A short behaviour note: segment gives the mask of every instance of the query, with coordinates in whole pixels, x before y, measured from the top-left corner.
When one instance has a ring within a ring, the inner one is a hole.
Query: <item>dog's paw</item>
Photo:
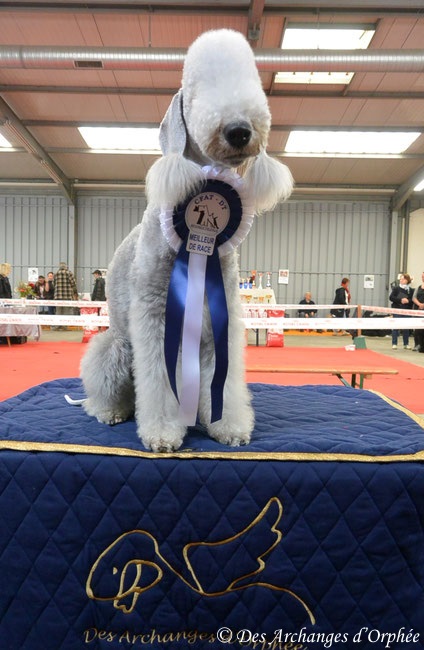
[[[125,422],[127,418],[120,414],[114,413],[109,414],[111,415],[106,416],[106,421],[105,419],[101,419],[97,418],[99,422],[104,422],[111,426]]]
[[[125,421],[131,416],[131,412],[124,412],[116,410],[108,409],[101,410],[95,407],[90,399],[86,399],[82,405],[85,411],[88,415],[96,417],[97,421],[101,423],[107,424],[111,426],[121,423]]]
[[[207,424],[207,428],[209,435],[219,443],[235,447],[241,446],[249,444],[254,425],[254,413],[249,404],[246,404],[241,415],[239,414],[237,418],[232,414],[224,415],[222,419],[212,423]]]
[[[243,435],[241,434],[235,434],[228,433],[224,434],[211,436],[222,444],[230,446],[235,447],[243,446],[249,444],[250,440],[250,434]]]
[[[139,430],[139,436],[145,447],[156,453],[170,453],[177,450],[181,447],[186,431],[186,427],[174,427],[167,425],[165,425],[156,431],[151,429],[147,430]]]
[[[96,418],[99,423],[103,423],[112,426],[125,422],[129,418],[121,414],[109,411],[104,411],[106,412],[99,413],[95,415]]]
[[[181,445],[176,446],[166,441],[157,441],[153,443],[151,443],[150,448],[153,452],[158,453],[170,453],[177,450]]]
[[[234,447],[243,446],[249,444],[251,435],[251,430],[231,430],[221,424],[221,421],[208,425],[208,434],[219,443]]]

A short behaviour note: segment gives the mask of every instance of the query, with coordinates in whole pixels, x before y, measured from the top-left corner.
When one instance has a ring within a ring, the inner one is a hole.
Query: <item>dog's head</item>
[[[288,198],[294,182],[287,167],[266,155],[266,149],[271,122],[271,118],[266,97],[264,93],[252,50],[241,33],[223,29],[204,33],[190,46],[185,60],[181,89],[172,102],[161,125],[160,140],[164,156],[149,172],[147,192],[150,200],[159,200],[157,182],[161,183],[161,201],[164,191],[171,202],[177,203],[202,183],[199,166],[210,165],[238,168],[239,173],[248,177],[249,183],[253,188],[257,211],[270,209],[281,199]],[[163,182],[166,177],[167,181],[166,190]]]
[[[257,156],[266,145],[271,122],[271,117],[251,48],[240,33],[228,30],[219,30],[205,33],[197,39],[189,49],[185,61],[182,83],[183,103],[183,115],[187,130],[187,151],[195,149],[193,153],[201,156],[204,162],[220,163],[229,167],[236,167],[251,158]]]

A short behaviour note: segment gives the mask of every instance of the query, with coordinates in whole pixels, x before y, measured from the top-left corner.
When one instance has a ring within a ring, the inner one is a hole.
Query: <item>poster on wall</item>
[[[367,289],[374,289],[374,275],[365,275],[364,278],[364,288]]]
[[[289,282],[289,270],[287,269],[280,269],[279,272],[278,279],[278,283],[281,284],[288,284]]]
[[[29,267],[28,270],[28,281],[29,283],[33,283],[37,282],[39,274],[39,272],[38,267]]]

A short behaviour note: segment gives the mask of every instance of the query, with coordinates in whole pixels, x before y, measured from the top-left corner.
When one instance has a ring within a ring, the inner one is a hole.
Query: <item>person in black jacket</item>
[[[47,275],[45,292],[44,296],[45,300],[54,300],[54,274],[51,270]],[[54,315],[56,312],[56,308],[53,306],[49,306],[47,309],[49,315]]]
[[[413,290],[410,286],[411,278],[409,274],[405,273],[400,276],[399,281],[399,285],[394,286],[391,292],[389,298],[391,302],[391,307],[395,309],[409,310],[412,309],[412,300]],[[409,343],[409,337],[410,333],[409,329],[402,329],[402,333],[404,349],[411,349]],[[397,349],[399,330],[392,330],[392,349]],[[395,314],[395,318],[404,317],[399,314]],[[407,318],[409,316],[403,316]]]
[[[10,273],[11,268],[10,264],[6,263],[2,263],[0,266],[0,300],[7,298],[12,298],[12,292],[11,287],[8,276]],[[0,337],[0,344],[6,344],[7,342],[6,337]]]
[[[102,276],[101,271],[97,269],[93,273],[95,280],[93,291],[91,295],[91,301],[106,301],[105,286],[105,281]]]
[[[12,292],[10,282],[8,277],[10,273],[11,269],[10,264],[6,263],[2,263],[0,266],[0,299],[12,299]]]
[[[311,292],[306,292],[304,295],[304,299],[300,300],[299,305],[305,305],[305,308],[299,309],[298,314],[299,318],[316,318],[317,310],[313,308],[307,308],[308,306],[317,304],[312,300]]]
[[[422,282],[415,290],[412,299],[416,310],[424,311],[424,271],[422,274]],[[416,329],[414,333],[415,343],[414,351],[417,351],[424,354],[424,329],[420,329]]]
[[[334,305],[349,305],[351,301],[351,295],[349,289],[350,279],[345,277],[341,281],[341,286],[335,290],[335,296],[333,302]],[[342,309],[332,309],[331,312],[332,317],[341,318],[347,318],[350,313],[350,309]],[[347,335],[350,333],[342,330],[334,330],[334,335]]]

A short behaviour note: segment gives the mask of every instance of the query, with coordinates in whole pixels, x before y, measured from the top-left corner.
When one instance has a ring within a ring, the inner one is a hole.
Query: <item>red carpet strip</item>
[[[377,375],[365,380],[365,388],[375,390],[395,400],[413,412],[419,414],[424,414],[424,368],[368,350],[347,351],[343,348],[272,348],[249,346],[246,350],[246,366],[274,367],[281,366],[303,368],[324,367],[357,366],[359,371],[360,366],[398,369],[399,375]],[[58,378],[79,376],[80,360],[86,348],[86,344],[70,342],[30,342],[22,345],[0,346],[0,400],[6,399],[23,391],[32,386]],[[341,385],[339,379],[325,374],[302,374],[254,373],[248,372],[247,381],[284,385],[324,384],[329,385]]]
[[[365,388],[377,391],[398,402],[413,412],[419,414],[424,414],[424,368],[369,350],[363,350],[347,351],[343,348],[273,348],[248,346],[246,366],[293,367],[304,369],[318,367],[329,368],[347,366],[353,366],[359,370],[363,367],[395,369],[399,371],[397,375],[375,375],[370,379],[365,379],[364,384]],[[248,381],[282,385],[298,385],[311,384],[340,385],[340,380],[334,376],[322,374],[304,374],[252,373],[247,373]],[[350,381],[350,376],[345,378]]]

